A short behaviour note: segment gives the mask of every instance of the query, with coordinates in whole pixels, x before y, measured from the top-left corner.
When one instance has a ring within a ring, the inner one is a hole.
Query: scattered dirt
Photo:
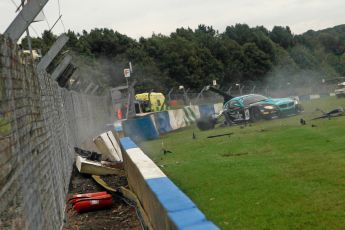
[[[131,229],[141,229],[140,223],[135,211],[135,208],[130,206],[119,197],[113,196],[113,205],[111,209],[101,210],[79,214],[70,205],[66,205],[66,220],[62,230],[95,230],[102,229],[106,230]],[[101,187],[89,176],[80,174],[76,168],[74,167],[72,174],[69,190],[69,196],[78,193],[86,193],[104,191],[106,190]],[[127,186],[127,181],[125,177],[110,175],[112,176],[102,176],[101,178],[110,186],[114,188],[121,186]]]

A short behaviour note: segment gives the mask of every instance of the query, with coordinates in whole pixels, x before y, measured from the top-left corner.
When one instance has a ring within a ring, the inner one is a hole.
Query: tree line
[[[218,84],[225,88],[236,83],[251,85],[269,85],[274,88],[284,87],[288,84],[307,85],[333,78],[345,76],[345,25],[342,25],[319,31],[310,30],[300,35],[294,35],[288,26],[276,26],[269,30],[262,26],[250,27],[245,24],[237,24],[233,26],[227,26],[224,31],[220,33],[211,26],[199,25],[196,29],[186,28],[179,28],[168,36],[160,34],[154,34],[150,37],[136,40],[111,29],[103,28],[93,29],[89,32],[85,31],[79,34],[68,30],[69,41],[65,48],[73,54],[80,70],[81,77],[97,83],[106,87],[113,87],[124,83],[123,68],[127,67],[128,61],[131,61],[134,67],[134,77],[137,81],[137,91],[158,90],[166,92],[172,87],[182,85],[193,90],[198,90],[216,80]],[[57,36],[45,30],[41,38],[32,39],[34,49],[41,49],[44,54],[54,42]],[[23,48],[27,47],[25,37],[22,41]]]

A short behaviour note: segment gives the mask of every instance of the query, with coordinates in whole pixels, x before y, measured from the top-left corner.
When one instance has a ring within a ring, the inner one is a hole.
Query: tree
[[[293,46],[293,36],[289,27],[288,26],[284,27],[278,26],[274,26],[272,30],[269,35],[272,41],[273,41],[281,46],[286,49]]]
[[[271,68],[272,64],[269,59],[268,55],[267,55],[263,52],[253,43],[247,43],[243,45],[244,61],[244,77],[246,81],[251,80],[251,81],[255,81],[262,80],[262,79],[268,72]]]
[[[270,32],[264,26],[250,27],[246,24],[237,24],[233,26],[227,26],[224,32],[220,33],[211,26],[200,25],[194,30],[190,28],[179,28],[168,36],[160,34],[155,34],[147,38],[141,38],[137,41],[111,29],[103,28],[96,28],[89,32],[84,31],[80,34],[72,31],[68,31],[69,40],[64,50],[69,50],[74,57],[73,61],[79,66],[78,74],[88,81],[94,81],[105,87],[123,83],[122,70],[127,67],[129,60],[134,64],[138,85],[137,89],[141,91],[156,89],[167,91],[170,87],[180,85],[193,89],[199,89],[211,83],[214,78],[221,84],[226,86],[236,82],[250,82],[254,81],[258,84],[269,81],[274,83],[298,81],[301,85],[310,81],[310,79],[306,80],[304,74],[309,74],[313,79],[322,76],[345,76],[345,25],[338,26],[320,31],[309,31],[303,34],[294,36],[288,27],[275,26]],[[32,38],[32,45],[34,49],[40,49],[45,53],[55,41],[57,36],[46,30],[40,38]],[[27,42],[25,37],[22,41],[22,48],[27,49]],[[61,56],[53,62],[56,64]]]

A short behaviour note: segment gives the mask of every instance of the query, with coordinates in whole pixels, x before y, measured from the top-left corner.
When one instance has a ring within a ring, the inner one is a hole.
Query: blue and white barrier
[[[168,111],[170,120],[170,124],[173,130],[176,130],[187,126],[187,125],[184,118],[185,118],[184,110],[182,109],[178,109],[176,110],[170,110]]]
[[[172,131],[173,130],[170,123],[170,119],[168,111],[164,111],[162,112],[158,112],[154,114],[155,116],[156,127],[158,128],[159,133],[167,133]]]
[[[200,114],[198,112],[198,107],[196,106],[187,106],[183,108],[184,114],[184,119],[187,126],[191,125],[191,124],[195,123],[198,118],[197,115],[200,117]]]
[[[214,110],[216,114],[219,114],[223,109],[223,103],[216,103],[218,104],[214,104]]]
[[[202,118],[206,118],[210,116],[211,115],[215,114],[215,110],[214,105],[200,105],[199,107],[200,117]]]
[[[126,120],[122,122],[123,129],[125,133],[127,136],[131,136],[132,139],[138,141],[146,140],[150,140],[159,138],[159,135],[153,114],[145,116],[139,118]]]
[[[137,141],[143,140],[147,140],[159,138],[159,134],[167,133],[190,125],[200,118],[205,118],[210,116],[214,114],[218,114],[222,109],[223,103],[218,103],[213,105],[186,106],[182,109],[172,110],[155,113],[150,115],[135,119],[127,120],[122,122],[124,131],[126,135]],[[331,96],[335,96],[334,92],[329,94],[321,94],[308,95],[296,96],[293,98],[299,98],[301,101],[318,99],[322,97]]]
[[[314,95],[309,95],[310,99],[311,100],[315,99],[319,99],[320,97],[320,95],[316,94]]]
[[[196,122],[196,120],[202,117],[208,117],[221,110],[222,103],[214,105],[187,106],[181,109],[159,112],[138,118],[122,121],[123,129],[126,135],[131,137],[134,141],[149,140],[159,138],[159,134],[167,133],[190,125]],[[119,130],[118,126],[116,130]]]
[[[222,103],[211,105],[203,105],[197,106],[195,105],[187,106],[182,109],[172,110],[159,112],[138,118],[129,120],[122,121],[122,125],[126,136],[130,136],[133,140],[137,141],[155,139],[159,137],[159,134],[167,133],[190,125],[194,123],[199,119],[204,117],[208,117],[216,113],[219,113],[222,109]],[[116,127],[116,130],[120,130],[120,127]]]
[[[326,97],[330,97],[335,96],[335,93],[323,93],[325,94],[320,94],[304,95],[298,96],[301,101],[310,100],[312,100]]]
[[[123,155],[125,168],[129,185],[132,191],[134,191],[147,214],[154,229],[205,229],[209,230],[218,229],[213,223],[207,220],[205,216],[197,207],[190,198],[183,193],[159,168],[129,137],[120,138],[120,143],[123,149]]]

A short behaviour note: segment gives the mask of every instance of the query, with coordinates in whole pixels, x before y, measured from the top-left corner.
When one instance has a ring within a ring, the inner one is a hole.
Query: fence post
[[[28,3],[23,6],[23,8],[15,18],[10,25],[3,34],[7,35],[15,44],[17,42],[22,35],[34,20],[39,13],[41,11],[48,1],[49,0],[32,0],[27,2]]]
[[[244,94],[243,93],[244,86],[243,84],[240,88],[240,95]]]
[[[173,92],[174,88],[171,88],[168,93],[168,101],[170,105],[171,99],[171,93]]]
[[[231,85],[227,91],[228,94],[231,95],[232,86]]]
[[[207,86],[203,87],[202,89],[197,96],[195,103],[196,104],[198,104],[200,96],[201,97],[203,97],[203,92],[206,90]]]
[[[252,94],[254,94],[256,86],[257,85],[254,85],[251,91]]]

